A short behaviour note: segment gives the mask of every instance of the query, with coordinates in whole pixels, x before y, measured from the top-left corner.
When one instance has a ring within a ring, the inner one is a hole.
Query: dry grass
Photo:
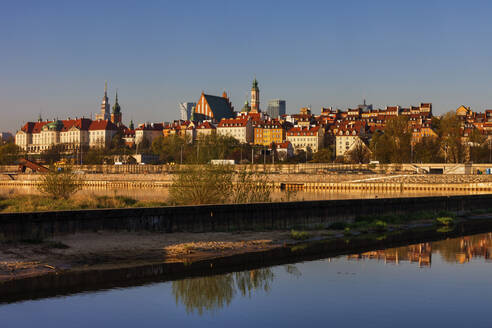
[[[270,245],[274,242],[271,240],[253,240],[249,241],[203,241],[184,243],[168,246],[164,248],[167,254],[172,255],[182,254],[186,254],[197,251],[204,252],[219,252],[227,250],[237,250],[243,248],[261,248],[268,245]]]
[[[32,212],[41,211],[64,210],[92,209],[111,208],[151,207],[165,206],[167,204],[163,202],[147,201],[141,201],[125,196],[98,196],[91,194],[73,199],[62,199],[64,198],[55,199],[51,197],[42,195],[19,195],[11,194],[0,198],[0,212]]]

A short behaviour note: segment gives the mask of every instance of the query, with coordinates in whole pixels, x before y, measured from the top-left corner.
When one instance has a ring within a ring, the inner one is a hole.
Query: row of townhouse
[[[111,143],[113,136],[121,129],[109,120],[93,120],[86,118],[69,119],[65,120],[60,120],[28,122],[15,134],[15,144],[29,154],[38,154],[56,145],[63,145],[66,151],[81,149],[83,147],[108,147]]]

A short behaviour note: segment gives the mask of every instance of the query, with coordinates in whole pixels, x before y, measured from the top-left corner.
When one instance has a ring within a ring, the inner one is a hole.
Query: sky
[[[432,101],[435,115],[454,110],[462,104],[479,111],[492,107],[492,99],[489,95],[492,88],[492,21],[490,17],[492,1],[357,1],[353,0],[335,1],[285,0],[209,1],[54,1],[0,0],[0,131],[16,132],[25,121],[36,121],[41,112],[43,119],[89,116],[99,111],[106,79],[111,105],[117,90],[125,124],[132,118],[135,123],[169,121],[179,118],[178,102],[198,100],[202,91],[219,96],[226,89],[236,110],[240,110],[249,92],[254,76],[259,80],[261,106],[264,110],[269,99],[286,99],[288,113],[298,112],[300,107],[311,105],[313,113],[319,113],[322,106],[354,107],[365,99],[376,106],[396,105],[407,106]]]

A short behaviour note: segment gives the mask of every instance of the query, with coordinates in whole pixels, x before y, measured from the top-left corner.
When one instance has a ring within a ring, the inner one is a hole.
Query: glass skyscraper
[[[268,102],[267,113],[270,117],[274,118],[278,118],[278,117],[286,114],[286,100],[274,99]]]

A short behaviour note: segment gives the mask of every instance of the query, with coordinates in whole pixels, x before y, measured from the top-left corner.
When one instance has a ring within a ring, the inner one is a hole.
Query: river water
[[[0,305],[0,327],[236,327],[480,327],[491,327],[490,303],[492,299],[492,233],[487,233],[440,241],[326,259],[225,274],[86,293]]]

